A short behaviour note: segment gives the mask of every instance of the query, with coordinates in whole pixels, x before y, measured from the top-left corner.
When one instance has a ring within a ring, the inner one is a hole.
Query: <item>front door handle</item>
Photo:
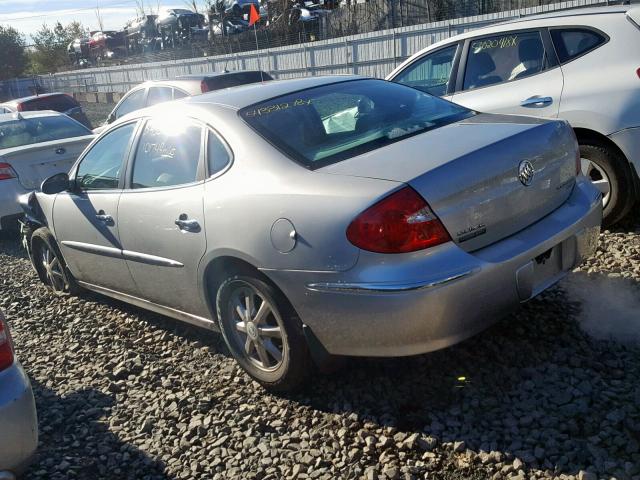
[[[182,214],[175,222],[175,223],[181,231],[191,232],[196,233],[200,231],[200,226],[197,220],[193,219],[189,219],[186,214]]]
[[[543,107],[549,105],[553,103],[552,97],[533,96],[526,99],[521,102],[521,106],[526,107]]]

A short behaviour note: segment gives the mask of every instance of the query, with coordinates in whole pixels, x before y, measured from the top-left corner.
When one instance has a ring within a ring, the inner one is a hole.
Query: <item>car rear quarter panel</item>
[[[234,153],[234,164],[227,172],[206,182],[204,205],[207,241],[207,254],[204,260],[204,265],[218,256],[228,255],[240,257],[259,268],[325,271],[338,271],[350,269],[357,261],[359,250],[346,239],[346,227],[361,212],[390,191],[400,186],[399,182],[365,178],[341,177],[308,170],[283,155],[251,129],[231,109],[224,119],[219,119],[213,123],[230,145]],[[295,228],[295,247],[289,252],[278,251],[272,241],[272,226],[280,218],[289,220]]]
[[[564,17],[558,25],[586,25],[599,29],[610,37],[609,41],[600,47],[580,57],[561,66],[564,78],[564,84],[559,113],[560,118],[568,120],[574,128],[578,127],[591,129],[605,135],[609,135],[626,128],[640,126],[640,80],[636,72],[640,65],[640,30],[623,14],[610,14],[606,15],[591,15],[587,17]]]

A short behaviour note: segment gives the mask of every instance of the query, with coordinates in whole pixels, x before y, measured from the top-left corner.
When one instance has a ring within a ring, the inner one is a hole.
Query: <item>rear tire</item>
[[[276,392],[289,392],[299,389],[310,377],[312,370],[312,360],[304,335],[301,321],[285,297],[273,286],[257,276],[248,274],[232,276],[222,283],[217,293],[216,306],[220,326],[225,342],[238,364],[255,380],[268,390]]]
[[[624,218],[633,205],[634,193],[631,175],[626,160],[610,147],[595,142],[580,144],[580,150],[582,173],[593,182],[603,195],[603,226],[611,226]]]
[[[31,239],[32,257],[32,261],[41,281],[59,295],[68,294],[79,294],[82,290],[69,270],[66,265],[55,240],[48,228],[42,227],[33,232]]]

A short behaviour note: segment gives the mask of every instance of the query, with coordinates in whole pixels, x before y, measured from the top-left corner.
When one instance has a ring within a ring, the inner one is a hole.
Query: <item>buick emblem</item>
[[[520,163],[518,170],[518,178],[524,186],[528,186],[531,184],[535,175],[535,170],[533,166],[529,161],[525,160]]]

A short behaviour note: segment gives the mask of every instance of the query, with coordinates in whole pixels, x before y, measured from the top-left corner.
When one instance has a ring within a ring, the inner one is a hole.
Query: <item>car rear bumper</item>
[[[1,180],[0,183],[0,230],[8,229],[8,224],[18,217],[22,214],[22,209],[18,202],[18,197],[26,192],[17,179]]]
[[[7,472],[17,475],[21,474],[28,465],[32,458],[37,447],[38,439],[37,416],[34,398],[30,382],[19,362],[16,361],[9,369],[0,372],[0,424],[1,428],[0,441],[0,474]]]
[[[329,353],[360,356],[401,356],[423,353],[447,347],[479,332],[555,283],[594,252],[597,244],[602,216],[600,193],[585,179],[581,177],[568,200],[558,209],[524,230],[482,249],[469,253],[464,251],[452,242],[412,254],[385,255],[361,252],[357,265],[347,272],[264,271],[287,296],[305,324],[310,328]]]

